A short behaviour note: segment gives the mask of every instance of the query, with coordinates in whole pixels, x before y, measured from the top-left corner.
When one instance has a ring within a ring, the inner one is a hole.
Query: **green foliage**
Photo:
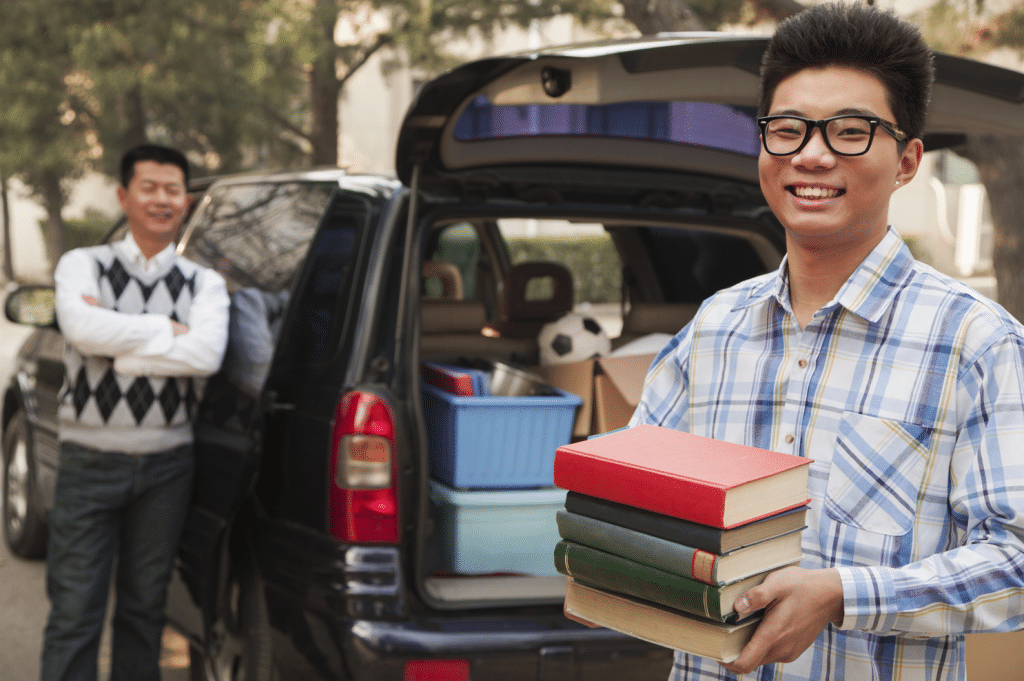
[[[5,103],[0,109],[0,169],[8,176],[20,176],[33,190],[40,191],[40,186],[56,177],[69,178],[79,174],[86,151],[85,128],[72,112],[74,105],[63,88],[64,79],[71,69],[64,23],[71,18],[64,7],[48,5],[41,6],[28,0],[6,0],[3,5],[3,20],[0,24],[0,100]]]
[[[260,3],[235,0],[166,0],[158,5],[108,0],[85,5],[69,30],[72,59],[78,73],[67,85],[83,103],[79,113],[91,121],[103,156],[103,168],[113,175],[123,149],[143,141],[163,143],[185,150],[198,168],[210,172],[226,172],[252,165],[244,150],[257,148],[273,138],[272,126],[260,112],[260,103],[292,94],[279,79],[253,80],[264,19]]]
[[[955,0],[938,0],[927,9],[917,15],[916,20],[921,26],[922,33],[925,39],[931,47],[940,51],[955,54],[961,54],[969,50],[968,40],[973,31],[972,26],[965,8]]]
[[[1018,3],[997,14],[987,12],[984,3],[967,0],[937,0],[926,10],[917,14],[916,18],[929,45],[943,52],[980,58],[989,50],[1002,47],[1012,48],[1024,53],[1024,8]]]
[[[1012,47],[1024,53],[1024,7],[1017,6],[1008,11],[998,19],[996,31],[993,36],[993,44],[998,47]]]
[[[413,9],[405,19],[403,28],[395,33],[395,42],[406,47],[411,64],[433,72],[452,65],[455,59],[447,49],[453,39],[476,32],[490,38],[496,30],[516,26],[527,27],[534,21],[567,14],[584,24],[612,17],[614,0],[422,0],[412,3]]]
[[[528,261],[553,261],[565,264],[573,274],[576,303],[586,302],[597,303],[617,302],[621,301],[622,276],[621,263],[613,242],[606,236],[581,236],[570,238],[508,238],[507,243],[511,262],[516,263]]]
[[[96,245],[107,234],[114,224],[114,219],[100,211],[90,210],[80,219],[65,219],[64,223],[65,229],[65,242],[68,250],[84,246]]]
[[[717,26],[738,21],[743,15],[745,0],[690,0],[687,4],[694,12],[698,16],[710,26]]]

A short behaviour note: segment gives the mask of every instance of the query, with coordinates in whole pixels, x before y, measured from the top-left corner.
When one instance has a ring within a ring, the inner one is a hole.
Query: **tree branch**
[[[343,89],[348,79],[372,57],[372,55],[385,46],[391,44],[394,39],[393,33],[388,32],[379,34],[373,44],[366,48],[364,52],[356,58],[354,62],[348,66],[346,73],[338,79],[338,84],[339,90]]]
[[[293,123],[285,116],[266,103],[262,103],[261,108],[265,114],[277,122],[283,127],[294,134],[306,140],[312,144],[312,138],[310,134],[304,131],[299,127]]]

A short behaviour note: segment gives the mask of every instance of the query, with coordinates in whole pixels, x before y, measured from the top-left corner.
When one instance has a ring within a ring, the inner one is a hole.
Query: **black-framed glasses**
[[[798,153],[806,146],[815,128],[819,129],[828,148],[834,153],[845,156],[856,156],[864,154],[870,149],[876,128],[880,127],[898,142],[906,141],[910,137],[893,124],[878,117],[866,115],[846,114],[819,120],[814,120],[791,115],[778,115],[762,117],[757,119],[765,149],[770,155],[783,156]]]

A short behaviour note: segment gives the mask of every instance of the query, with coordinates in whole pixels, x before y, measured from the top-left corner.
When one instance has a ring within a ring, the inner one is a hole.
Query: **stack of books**
[[[800,562],[800,536],[805,524],[810,459],[715,440],[660,427],[643,425],[560,447],[555,454],[554,484],[568,491],[564,510],[556,512],[560,540],[554,550],[555,569],[569,578],[565,602],[565,615],[588,624],[603,626],[670,648],[727,662],[735,659],[752,635],[760,616],[741,616],[732,609],[737,596],[763,581],[771,571]]]

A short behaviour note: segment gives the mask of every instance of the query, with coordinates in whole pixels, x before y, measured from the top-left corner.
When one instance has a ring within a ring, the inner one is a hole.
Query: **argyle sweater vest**
[[[84,356],[68,344],[64,353],[65,377],[59,410],[60,439],[100,450],[138,454],[165,450],[191,442],[193,421],[203,381],[190,377],[167,377],[126,375],[115,371],[112,357]],[[128,314],[162,313],[177,321],[186,320],[195,291],[198,266],[183,258],[175,258],[169,269],[160,274],[144,276],[133,271],[105,245],[89,248],[95,263],[95,274],[99,283],[100,303],[105,308]]]

